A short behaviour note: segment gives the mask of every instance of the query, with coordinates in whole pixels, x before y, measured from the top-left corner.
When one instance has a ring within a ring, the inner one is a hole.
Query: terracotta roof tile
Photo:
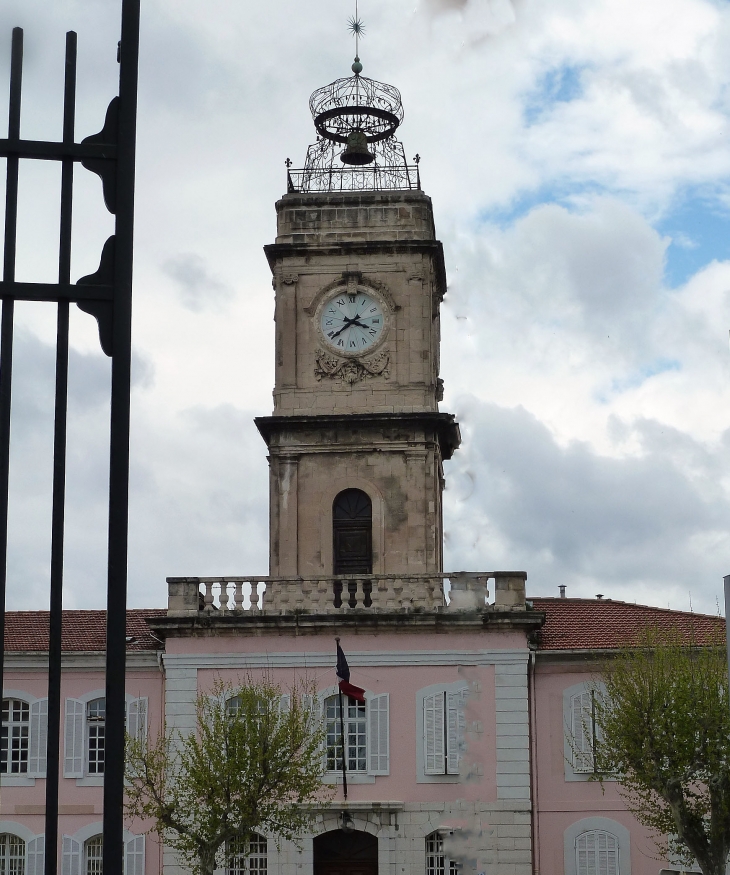
[[[64,652],[92,652],[105,650],[106,634],[106,611],[69,610],[63,612],[62,648]],[[5,652],[47,651],[49,611],[20,611],[6,613],[5,640]],[[165,615],[167,611],[148,609],[132,609],[127,612],[127,635],[135,639],[127,644],[127,651],[155,650],[161,646],[151,635],[147,621]]]
[[[545,598],[529,598],[536,610],[546,613],[545,624],[538,633],[538,649],[543,650],[599,649],[613,649],[635,643],[640,632],[649,627],[670,630],[679,630],[683,636],[701,643],[709,640],[718,633],[724,636],[725,620],[721,617],[659,608],[605,599]]]

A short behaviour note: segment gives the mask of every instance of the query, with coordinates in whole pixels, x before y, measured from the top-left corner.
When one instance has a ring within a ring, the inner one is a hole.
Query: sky
[[[458,414],[463,446],[445,466],[445,569],[528,571],[528,595],[596,596],[712,613],[722,610],[722,578],[730,564],[730,3],[717,0],[361,0],[363,73],[401,89],[406,118],[399,132],[409,158],[419,152],[423,188],[433,199],[437,233],[445,248],[448,288],[442,311],[443,410]],[[142,0],[136,202],[130,510],[129,605],[165,607],[166,577],[268,573],[267,453],[252,418],[272,412],[274,292],[262,247],[275,239],[275,202],[285,191],[285,158],[300,167],[314,134],[307,98],[317,88],[348,73],[355,47],[346,27],[354,5],[346,0],[205,0]],[[97,132],[116,89],[119,4],[105,0],[5,0],[0,7],[0,119],[6,118],[11,28],[26,29],[22,137],[60,140],[64,32],[74,28],[79,40],[77,138]],[[9,535],[8,608],[46,608],[48,603],[55,307],[17,304]],[[105,601],[109,361],[100,351],[95,321],[72,307],[65,606],[100,609]],[[55,281],[60,170],[49,162],[25,162],[21,170],[17,279]],[[113,221],[104,208],[97,176],[76,170],[72,279],[94,272]]]

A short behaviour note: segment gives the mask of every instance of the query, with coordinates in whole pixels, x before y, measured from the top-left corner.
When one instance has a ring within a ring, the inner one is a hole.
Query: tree
[[[225,863],[228,847],[245,848],[255,833],[262,831],[290,841],[302,833],[311,821],[310,805],[327,797],[321,781],[324,768],[322,752],[323,731],[315,710],[313,693],[300,685],[286,695],[270,680],[249,681],[238,688],[218,681],[209,695],[199,695],[196,704],[196,732],[186,735],[164,729],[150,747],[145,740],[127,737],[127,815],[154,821],[154,829],[198,875],[211,875],[216,867]]]
[[[730,846],[730,718],[726,650],[720,637],[703,643],[702,647],[660,630],[648,630],[637,646],[625,649],[606,665],[595,695],[596,750],[594,763],[598,779],[607,774],[617,775],[621,795],[638,821],[658,834],[657,844],[664,857],[670,852],[686,864],[696,860],[704,875],[724,875]]]

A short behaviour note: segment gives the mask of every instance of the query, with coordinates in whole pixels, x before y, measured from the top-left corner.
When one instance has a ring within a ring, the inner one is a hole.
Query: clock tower
[[[255,420],[270,452],[270,576],[311,578],[347,574],[426,574],[442,571],[442,464],[460,444],[459,430],[452,414],[438,412],[443,387],[439,375],[439,310],[446,288],[442,246],[435,236],[431,199],[421,190],[418,164],[408,165],[396,132],[404,116],[398,90],[362,76],[362,66],[356,57],[352,75],[313,92],[310,104],[318,139],[309,149],[304,170],[288,170],[288,192],[277,202],[277,237],[265,250],[272,271],[275,296],[276,359],[273,415]]]

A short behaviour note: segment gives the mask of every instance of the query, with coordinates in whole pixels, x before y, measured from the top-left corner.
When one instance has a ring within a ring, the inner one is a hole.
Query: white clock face
[[[378,343],[382,336],[386,324],[382,306],[378,300],[368,293],[359,290],[355,293],[343,292],[329,300],[322,309],[320,320],[320,327],[325,340],[332,348],[341,353],[351,355],[366,352]]]

